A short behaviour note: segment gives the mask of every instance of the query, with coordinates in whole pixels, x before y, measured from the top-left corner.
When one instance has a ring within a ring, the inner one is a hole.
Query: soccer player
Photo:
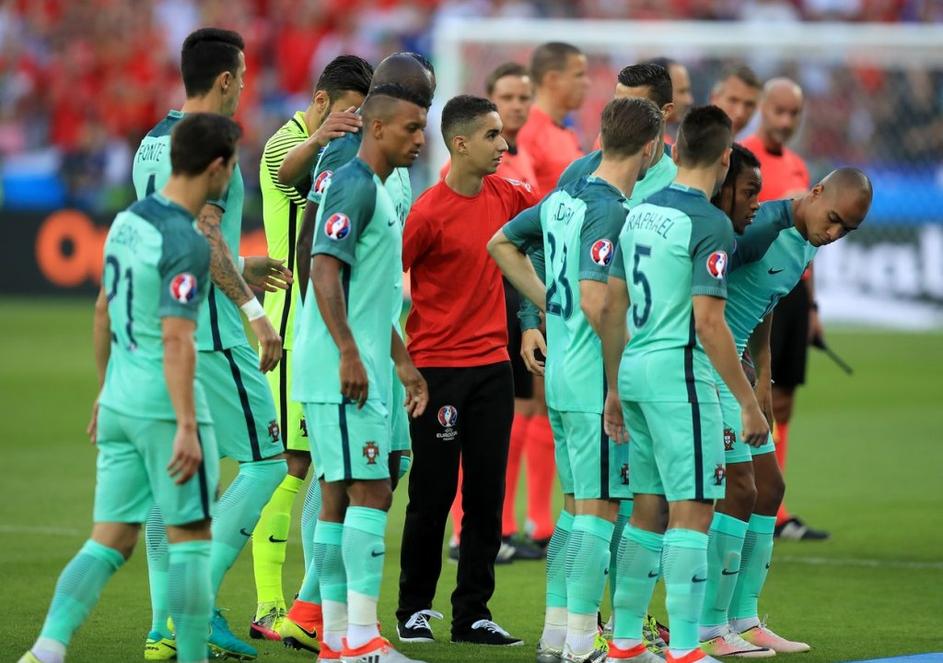
[[[743,408],[741,435],[749,444],[764,439],[770,430],[742,369],[724,315],[727,264],[734,247],[732,223],[708,201],[727,176],[732,139],[730,120],[717,106],[693,108],[682,122],[672,154],[679,168],[675,182],[630,211],[611,268],[601,326],[608,389],[605,411],[606,432],[622,444],[630,438],[628,480],[635,504],[618,551],[614,636],[609,652],[609,660],[657,661],[642,640],[642,626],[664,555],[664,576],[671,637],[666,659],[670,662],[713,661],[699,649],[698,627],[707,576],[707,534],[713,511],[713,500],[724,496],[725,484],[721,415],[711,364],[716,368]]]
[[[384,535],[392,496],[389,465],[392,395],[390,360],[394,360],[399,378],[407,390],[405,405],[413,416],[421,415],[429,398],[425,381],[414,365],[392,320],[401,308],[402,224],[384,181],[414,161],[423,145],[428,96],[418,96],[400,85],[374,85],[360,110],[363,119],[362,140],[357,157],[336,171],[319,207],[307,296],[301,309],[295,346],[293,399],[301,401],[317,453],[315,459],[324,478],[322,510],[315,532],[314,558],[321,561],[319,576],[324,624],[320,660],[343,660],[349,663],[408,663],[378,632],[377,610],[385,550]]]
[[[672,126],[678,125],[693,103],[693,97],[689,72],[684,64],[667,57],[659,57],[649,60],[644,64],[653,64],[661,66],[668,71],[671,81],[673,94],[672,98],[673,106],[672,112],[666,119],[666,123]]]
[[[95,309],[94,348],[101,392],[95,404],[89,432],[99,451],[92,536],[61,573],[40,637],[19,663],[63,663],[72,634],[87,618],[107,582],[131,555],[152,503],[159,504],[165,520],[169,542],[169,611],[177,628],[176,655],[181,663],[205,661],[213,596],[210,581],[210,522],[218,475],[216,440],[204,389],[194,378],[196,359],[194,335],[199,312],[209,287],[210,250],[205,239],[195,230],[195,219],[207,200],[222,196],[236,163],[236,145],[241,132],[232,119],[200,112],[178,122],[169,144],[171,175],[160,189],[116,216],[107,236],[104,249],[104,276]]]
[[[747,65],[736,64],[727,67],[723,70],[720,77],[711,90],[709,102],[721,108],[731,118],[734,135],[739,135],[750,122],[757,108],[762,88],[762,83],[754,72]]]
[[[246,282],[272,288],[277,276],[283,288],[292,277],[282,263],[265,257],[245,259],[243,275],[235,262],[240,242],[244,185],[238,164],[224,196],[205,205],[198,218],[199,227],[210,243],[212,283],[202,307],[197,334],[197,377],[206,393],[215,426],[219,454],[239,462],[239,473],[221,498],[213,526],[211,580],[215,598],[223,579],[250,537],[263,508],[287,471],[272,394],[262,374],[274,368],[281,356],[281,340]],[[139,200],[164,185],[171,172],[168,145],[172,128],[190,112],[214,112],[231,118],[236,110],[246,71],[242,37],[235,32],[207,27],[191,33],[184,42],[181,55],[181,69],[187,98],[180,111],[174,110],[145,136],[135,155],[132,176]],[[165,660],[174,656],[173,639],[167,625],[167,579],[168,559],[165,530],[157,507],[147,521],[146,531],[153,623],[144,649],[147,660]],[[255,658],[255,649],[233,636],[220,611],[215,611],[210,644],[228,655]],[[250,346],[244,329],[240,308],[259,340],[262,360]]]
[[[773,317],[771,337],[773,381],[772,399],[775,424],[776,455],[784,472],[788,450],[789,428],[797,386],[804,384],[809,340],[824,335],[814,294],[813,270],[810,266],[800,283],[779,303],[777,315]],[[743,145],[755,153],[761,164],[763,184],[759,199],[763,201],[787,198],[806,192],[809,187],[809,173],[801,157],[785,146],[798,129],[803,107],[803,90],[794,82],[785,78],[774,78],[765,84],[760,105],[760,124],[755,134],[744,139]],[[809,527],[800,517],[790,514],[784,502],[777,516],[776,535],[795,540],[823,540],[829,537],[829,532]]]
[[[742,204],[735,201],[754,195],[759,183],[759,162],[745,157],[742,182],[727,181],[718,196],[722,207],[730,206],[735,212],[735,230],[742,235],[732,259],[725,316],[741,354],[748,345],[756,365],[758,401],[770,403],[770,376],[769,319],[778,301],[796,285],[819,247],[838,240],[861,225],[870,207],[873,187],[865,174],[854,168],[842,168],[832,172],[811,190],[794,199],[772,201],[762,204],[753,223],[744,230]],[[723,418],[725,453],[727,465],[727,493],[717,504],[710,531],[708,577],[700,630],[703,650],[713,655],[760,655],[759,648],[779,653],[808,651],[809,645],[781,638],[759,621],[757,604],[772,558],[774,522],[785,488],[770,438],[755,446],[746,446],[737,432],[740,410],[726,385],[717,380]]]
[[[402,642],[432,642],[433,634],[428,622],[436,588],[441,570],[441,545],[449,510],[456,493],[459,463],[463,470],[464,533],[458,563],[457,586],[453,593],[452,641],[503,646],[522,644],[494,622],[487,604],[495,589],[494,562],[501,544],[501,521],[507,453],[513,414],[513,379],[508,355],[504,295],[500,272],[485,249],[493,232],[519,212],[540,200],[530,185],[494,175],[507,148],[496,104],[480,97],[461,95],[449,100],[442,111],[441,130],[452,160],[448,175],[418,198],[405,224],[402,267],[410,272],[412,305],[406,327],[410,354],[431,387],[431,408],[410,424],[415,460],[409,480],[409,499],[403,528],[397,634]]]
[[[297,241],[297,256],[310,255],[315,230],[315,221],[322,197],[335,172],[356,157],[364,134],[359,130],[330,141],[312,172],[312,183]],[[317,640],[313,633],[323,631],[320,591],[320,564],[324,560],[312,555],[299,593],[287,615],[280,633],[288,646],[317,652]],[[396,53],[380,61],[373,75],[371,86],[394,84],[405,89],[429,105],[435,87],[434,74],[429,63],[416,53]],[[397,378],[395,365],[389,360],[388,367],[391,378],[386,382],[392,390],[391,403],[388,408],[392,430],[391,451],[383,460],[389,464],[391,481],[394,488],[398,479],[407,472],[410,461],[409,427],[404,405],[404,392]],[[393,201],[401,227],[413,201],[409,173],[405,167],[398,167],[383,184]],[[332,514],[334,524],[342,522],[345,504],[343,493],[339,504],[331,503],[332,494],[324,492],[323,475],[317,461],[317,446],[311,446],[317,476],[321,485],[323,498],[320,513]],[[319,540],[330,536],[317,534],[321,518],[317,517],[312,533],[305,534]],[[395,311],[392,322],[400,335],[401,307]],[[309,266],[303,260],[298,263],[298,274],[308,274]],[[402,279],[394,285],[402,298]],[[299,297],[305,299],[305,290],[300,290]],[[328,529],[336,534],[338,530],[331,525]]]
[[[368,92],[373,68],[364,60],[354,55],[342,55],[329,63],[319,77],[311,103],[305,111],[298,111],[265,143],[259,173],[263,205],[263,218],[269,255],[285,262],[291,270],[296,271],[295,251],[297,232],[310,183],[280,184],[280,170],[301,169],[302,180],[308,175],[314,159],[305,160],[306,152],[317,152],[333,138],[346,132],[359,130],[361,118],[348,110],[359,106]],[[288,473],[261,514],[251,543],[257,596],[257,610],[249,630],[253,638],[281,639],[278,629],[282,624],[286,610],[282,589],[282,570],[291,523],[292,504],[306,477],[311,461],[305,425],[300,404],[289,399],[291,381],[289,353],[292,345],[295,311],[295,294],[291,285],[285,290],[267,294],[263,303],[267,316],[278,328],[283,344],[283,355],[277,371],[268,372],[268,381],[273,393],[288,464]],[[315,523],[320,505],[320,483],[315,480],[310,484],[302,519],[302,538],[306,569],[309,564]],[[288,163],[290,151],[298,164]]]
[[[627,497],[627,447],[610,442],[602,427],[605,382],[601,347],[597,332],[606,292],[606,277],[626,214],[624,202],[651,162],[652,154],[661,147],[662,116],[658,107],[644,98],[610,100],[602,114],[603,155],[599,166],[590,176],[556,189],[539,204],[510,221],[489,243],[489,249],[508,279],[531,301],[544,305],[547,316],[547,403],[554,432],[557,466],[566,504],[548,550],[546,619],[537,652],[537,661],[597,662],[605,659],[605,650],[596,649],[597,615],[609,567],[610,546],[619,499]],[[532,251],[533,267],[521,251]]]

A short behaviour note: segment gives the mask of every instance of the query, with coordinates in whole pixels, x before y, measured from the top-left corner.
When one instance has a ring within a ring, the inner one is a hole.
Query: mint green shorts
[[[768,436],[766,443],[758,447],[753,447],[744,443],[739,433],[742,426],[741,408],[726,384],[721,381],[717,383],[723,422],[723,439],[725,455],[725,462],[729,464],[751,462],[753,457],[774,452],[775,448],[772,435]]]
[[[623,401],[623,410],[629,438],[629,488],[635,493],[664,495],[668,501],[721,499],[725,496],[726,482],[721,409],[718,403],[660,402],[643,402]]]
[[[563,412],[548,407],[548,413],[554,439],[555,459],[563,493],[574,495],[575,499],[607,499],[618,500],[630,498],[632,494],[629,488],[628,469],[628,445],[615,443],[604,434],[602,415],[597,413],[577,412]]]
[[[304,411],[312,441],[313,458],[319,468],[318,473],[327,482],[359,480],[382,480],[390,478],[388,462],[391,432],[389,416],[384,406],[378,401],[368,401],[361,410],[354,403],[304,403]]]
[[[274,397],[274,402],[279,427],[284,449],[291,451],[309,452],[308,436],[301,403],[291,400],[292,375],[291,362],[289,358],[290,350],[284,348],[282,358],[277,367],[265,375],[271,393]]]
[[[394,367],[394,372],[392,380],[392,397],[390,403],[391,443],[391,451],[411,451],[411,442],[408,415],[405,408],[405,389],[397,376]]]
[[[249,345],[245,344],[219,351],[202,351],[198,353],[196,376],[205,391],[214,426],[220,457],[227,457],[239,462],[247,462],[265,460],[283,453],[284,449],[271,390],[259,367],[259,357]]]
[[[94,522],[143,523],[155,502],[168,526],[183,525],[211,518],[219,477],[219,459],[213,425],[200,423],[198,436],[203,452],[203,461],[194,476],[182,485],[177,485],[167,472],[177,427],[175,421],[140,418],[121,414],[102,405],[98,415],[97,443],[98,449]]]

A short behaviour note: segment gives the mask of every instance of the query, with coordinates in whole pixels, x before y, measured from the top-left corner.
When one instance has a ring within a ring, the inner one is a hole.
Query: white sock
[[[567,630],[567,608],[547,607],[545,615],[545,621],[541,638],[542,645],[562,649],[566,640]]]
[[[31,650],[34,656],[44,663],[63,663],[65,659],[66,647],[65,645],[55,640],[43,637],[39,637]]]
[[[597,630],[597,617],[595,613],[586,615],[569,612],[567,621],[566,644],[571,652],[579,656],[583,656],[592,652]]]
[[[757,616],[746,618],[736,619],[730,620],[730,625],[734,631],[739,634],[744,632],[750,629],[761,625],[761,623]]]
[[[681,658],[697,650],[693,649],[681,650],[668,647],[673,658]]]
[[[643,640],[639,639],[621,638],[617,638],[612,641],[620,650],[626,651],[634,648],[641,644]]]
[[[323,600],[322,605],[322,610],[324,629],[324,635],[323,642],[331,649],[335,651],[340,652],[343,647],[342,638],[347,635],[348,625],[347,604],[328,600]]]
[[[366,644],[380,635],[377,625],[377,600],[371,597],[356,592],[348,591],[348,625],[347,632],[348,648],[356,649]]]
[[[701,642],[705,642],[721,636],[726,632],[728,625],[721,625],[717,626],[699,626],[699,639]]]

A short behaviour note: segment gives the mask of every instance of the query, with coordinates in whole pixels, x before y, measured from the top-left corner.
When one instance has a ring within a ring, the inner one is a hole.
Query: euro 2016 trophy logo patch
[[[350,220],[348,216],[342,213],[333,213],[325,222],[324,227],[324,231],[328,238],[335,241],[342,240],[347,237],[350,232],[351,226]]]
[[[723,279],[726,273],[728,258],[726,251],[715,251],[708,256],[707,263],[707,269],[710,276],[718,280]]]
[[[599,239],[591,246],[591,258],[596,265],[604,267],[608,266],[611,262],[613,257],[613,243],[607,239]]]
[[[366,459],[368,465],[375,465],[379,456],[379,447],[374,441],[367,441],[363,447],[363,455]]]
[[[197,293],[197,280],[195,276],[189,273],[184,272],[177,275],[173,278],[170,284],[170,293],[174,300],[182,304],[190,303]]]
[[[436,437],[445,441],[450,441],[454,440],[458,433],[455,427],[458,419],[458,411],[456,407],[452,405],[445,405],[439,408],[437,415],[437,420],[444,430],[436,434]]]

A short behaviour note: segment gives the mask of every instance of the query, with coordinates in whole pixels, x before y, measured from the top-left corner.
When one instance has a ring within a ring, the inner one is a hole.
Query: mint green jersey
[[[401,309],[402,251],[402,227],[390,196],[382,181],[361,159],[355,158],[335,172],[326,190],[317,214],[312,255],[332,255],[344,264],[341,275],[347,310],[347,320],[369,379],[369,399],[387,405],[391,394],[391,322]],[[339,378],[339,351],[320,313],[311,283],[297,320],[293,362],[294,383],[291,398],[302,403],[343,403]]]
[[[546,397],[548,405],[558,411],[602,413],[605,386],[601,342],[581,309],[580,281],[589,280],[606,283],[610,264],[616,251],[616,243],[627,214],[622,193],[605,180],[591,176],[554,190],[536,206],[524,211],[503,227],[503,234],[523,251],[531,251],[536,266],[543,265],[541,276],[547,285],[546,308],[546,327],[548,348],[546,366]]]
[[[170,146],[172,128],[185,116],[181,111],[171,110],[166,117],[144,137],[134,157],[132,173],[133,184],[139,200],[162,188],[171,175]],[[210,282],[208,295],[200,312],[197,334],[197,346],[199,350],[221,350],[247,343],[240,308]],[[221,233],[234,259],[238,256],[241,236],[244,184],[240,168],[237,164],[224,197],[217,201],[208,201],[222,209]]]
[[[610,275],[627,281],[630,305],[626,318],[631,338],[623,353],[619,376],[620,398],[630,401],[718,402],[711,364],[695,333],[692,297],[701,295],[726,298],[727,265],[735,246],[732,224],[724,213],[712,205],[703,192],[673,183],[667,188],[653,195],[630,212],[619,239],[619,246],[610,269]]]
[[[731,261],[731,272],[728,278],[728,297],[725,309],[725,316],[734,338],[739,353],[742,354],[755,327],[773,310],[780,299],[791,291],[799,281],[804,271],[813,258],[817,249],[804,239],[794,225],[791,200],[777,200],[762,204],[753,222],[739,239]]]
[[[167,389],[163,366],[162,317],[176,317],[196,321],[209,285],[209,247],[207,241],[195,228],[195,220],[189,212],[158,192],[133,204],[126,210],[118,214],[110,228],[105,242],[103,284],[107,297],[112,343],[100,404],[128,416],[171,421],[177,419]],[[212,423],[202,387],[195,380],[194,387],[196,416],[199,423]]]
[[[677,174],[677,168],[670,156],[666,147],[665,152],[656,164],[649,168],[642,180],[636,182],[631,195],[625,202],[629,211],[651,195],[665,188],[673,182]],[[557,186],[560,187],[591,175],[599,166],[602,160],[602,149],[592,152],[572,162],[560,176]]]
[[[362,132],[358,131],[333,139],[322,151],[311,173],[312,185],[307,200],[320,205],[327,186],[331,183],[334,173],[357,156],[362,140]],[[394,170],[383,184],[394,206],[401,228],[404,224],[411,208],[413,197],[408,169],[400,167]],[[393,323],[402,337],[400,322],[402,303],[395,312]],[[397,285],[397,292],[402,302],[402,279]]]

